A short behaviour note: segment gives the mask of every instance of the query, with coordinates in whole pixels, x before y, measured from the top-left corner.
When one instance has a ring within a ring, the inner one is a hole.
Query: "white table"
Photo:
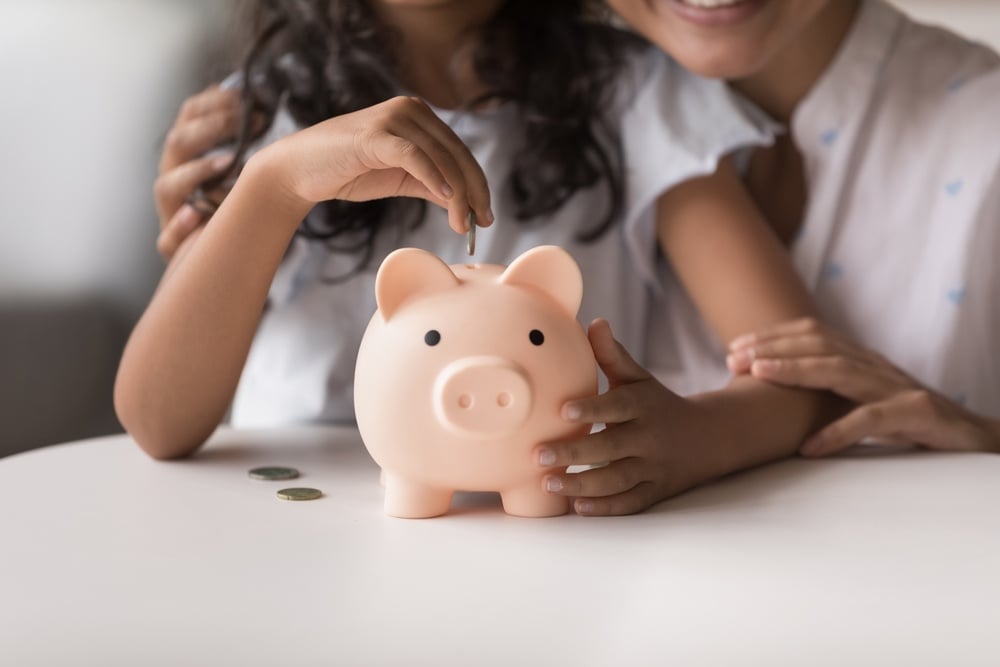
[[[271,432],[221,431],[199,455],[188,461],[162,464],[148,459],[124,436],[53,447],[0,460],[0,664],[7,665],[571,665],[1000,665],[1000,456],[861,453],[828,461],[793,460],[726,479],[629,518],[520,519],[503,515],[493,494],[462,495],[452,515],[431,520],[400,520],[383,516],[377,472],[352,429],[300,429]],[[268,464],[291,465],[305,474],[293,483],[249,480],[248,468]],[[276,489],[295,485],[320,487],[327,495],[315,502],[277,500]]]

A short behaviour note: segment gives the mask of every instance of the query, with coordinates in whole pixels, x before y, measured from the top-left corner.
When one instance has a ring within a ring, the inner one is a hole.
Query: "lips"
[[[674,13],[683,20],[702,26],[724,26],[737,24],[750,18],[760,10],[768,0],[667,0],[667,4]]]

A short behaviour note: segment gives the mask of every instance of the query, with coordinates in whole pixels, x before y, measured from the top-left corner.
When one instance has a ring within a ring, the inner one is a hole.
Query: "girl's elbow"
[[[135,443],[150,457],[157,460],[172,460],[186,457],[200,448],[215,429],[200,430],[181,432],[173,426],[179,421],[163,415],[157,418],[157,410],[144,407],[140,389],[132,386],[120,371],[115,383],[113,401],[117,418],[122,426]]]

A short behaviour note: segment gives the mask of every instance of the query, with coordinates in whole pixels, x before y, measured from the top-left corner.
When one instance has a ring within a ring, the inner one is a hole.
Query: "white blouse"
[[[946,31],[918,24],[880,0],[867,0],[833,63],[792,117],[791,130],[805,162],[810,198],[802,229],[792,248],[795,263],[829,324],[885,356],[920,381],[980,413],[1000,417],[1000,171],[1000,55]],[[654,360],[662,379],[687,393],[719,387],[728,380],[721,347],[697,319],[679,288],[668,279],[663,317],[653,324]]]
[[[583,244],[575,238],[581,229],[591,226],[608,203],[604,186],[579,191],[546,221],[526,224],[514,220],[514,206],[504,186],[511,170],[512,157],[523,140],[515,107],[508,105],[478,113],[437,112],[469,146],[483,168],[492,187],[496,224],[478,232],[475,262],[505,264],[536,245],[555,244],[567,249],[580,265],[584,278],[584,296],[579,318],[584,324],[599,316],[609,319],[618,337],[642,359],[651,289],[656,280],[655,200],[664,191],[685,180],[714,172],[719,158],[739,147],[768,141],[768,127],[732,95],[724,84],[695,77],[653,48],[639,54],[622,75],[616,94],[616,114],[625,150],[627,192],[624,218],[595,243]],[[424,222],[417,229],[380,234],[373,260],[364,271],[335,284],[323,279],[346,275],[356,263],[355,256],[332,252],[323,245],[296,237],[272,285],[268,309],[261,322],[240,381],[232,412],[232,423],[249,428],[300,422],[341,422],[353,420],[353,378],[356,356],[365,327],[375,310],[374,277],[381,260],[396,247],[409,246],[430,250],[449,263],[467,262],[465,238],[449,230],[444,212],[428,205]],[[280,115],[266,140],[273,140],[296,129],[288,114]]]

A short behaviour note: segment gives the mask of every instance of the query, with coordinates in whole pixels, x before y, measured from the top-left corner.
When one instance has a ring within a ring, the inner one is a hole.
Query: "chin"
[[[760,48],[742,48],[731,43],[725,44],[696,42],[678,47],[664,49],[686,69],[700,76],[714,79],[735,80],[745,78],[753,74],[764,66]]]

